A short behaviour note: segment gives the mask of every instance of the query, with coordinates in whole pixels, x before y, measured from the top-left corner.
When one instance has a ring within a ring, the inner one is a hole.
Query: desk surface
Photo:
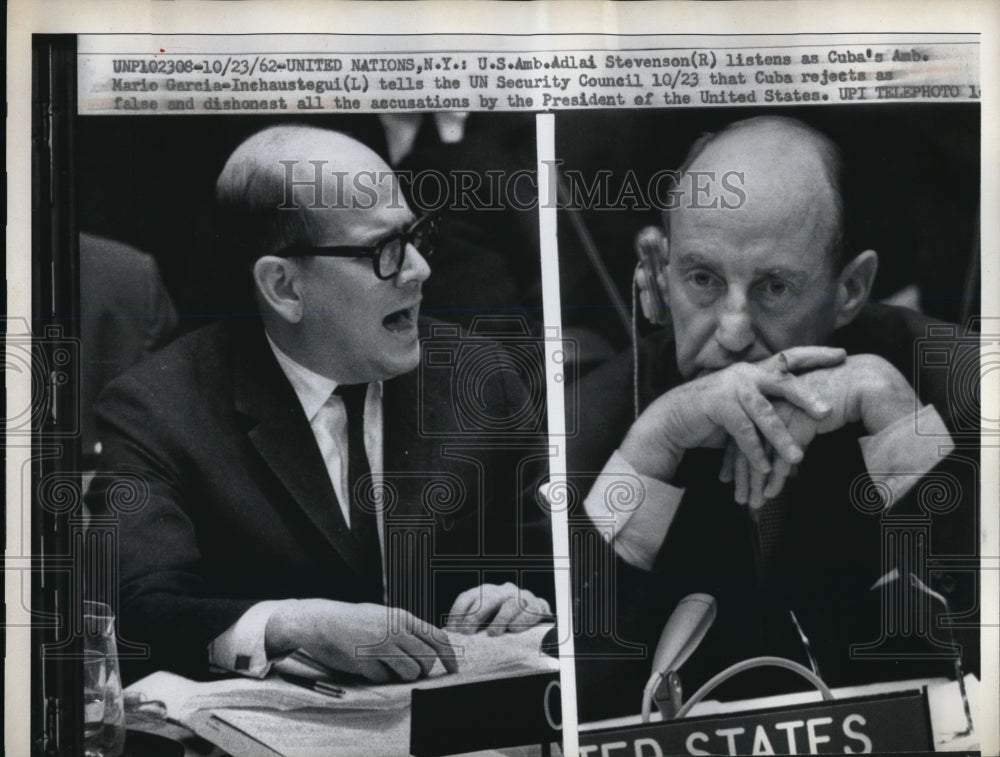
[[[292,731],[302,736],[300,742],[305,749],[316,733],[321,733],[325,744],[324,752],[333,755],[357,755],[360,745],[377,753],[407,754],[409,741],[409,709],[380,711],[328,711],[270,712],[248,709],[242,716],[252,718],[258,727],[265,722],[285,732]],[[834,689],[836,699],[843,699],[917,689],[927,686],[936,749],[940,751],[969,750],[979,749],[977,734],[957,736],[967,727],[958,683],[944,679],[919,679]],[[794,705],[820,701],[819,692],[803,692],[734,702],[703,701],[692,709],[691,717],[695,717]],[[181,726],[160,720],[130,717],[128,726],[171,738],[184,745],[186,757],[225,757],[227,753]],[[581,731],[635,725],[641,722],[639,715],[581,725]],[[979,684],[975,677],[967,676],[966,686],[975,719],[979,698]],[[296,755],[296,744],[291,742],[289,754]],[[659,713],[653,713],[653,721],[660,721]]]
[[[196,735],[185,727],[162,720],[157,721],[143,720],[128,723],[128,727],[166,737],[179,743],[185,748],[184,757],[232,757],[227,752]],[[349,746],[345,748],[339,743],[340,750],[330,754],[348,754],[354,757],[359,754],[386,754],[378,750],[379,744],[372,742],[370,721],[360,733],[355,729],[344,742]],[[407,746],[402,746],[402,752],[398,751],[399,744],[408,745],[408,712],[403,724],[405,728],[401,729],[399,723],[383,736],[380,743],[383,747],[388,743],[392,745],[391,754],[407,754]],[[475,757],[537,757],[538,749],[531,747],[477,752]],[[364,749],[358,749],[363,743]]]
[[[228,757],[228,755],[218,747],[199,737],[186,727],[160,719],[144,718],[137,718],[127,715],[126,724],[128,729],[141,731],[168,738],[184,746],[184,757]]]
[[[413,688],[427,689],[558,670],[558,662],[541,651],[552,624],[542,624],[522,633],[493,637],[483,633],[453,638],[456,649],[463,657],[459,674],[434,676],[411,683],[380,686],[344,685],[349,694],[334,707],[331,698],[272,676],[263,680],[235,677],[201,684],[169,673],[155,673],[127,687],[126,699],[163,705],[159,712],[191,726],[190,730],[165,721],[142,716],[142,709],[130,715],[128,726],[164,736],[184,744],[187,757],[218,757],[227,751],[237,757],[272,757],[279,752],[289,757],[314,756],[320,744],[324,757],[339,755],[354,757],[361,747],[366,754],[405,755],[409,753],[410,735],[409,695]]]

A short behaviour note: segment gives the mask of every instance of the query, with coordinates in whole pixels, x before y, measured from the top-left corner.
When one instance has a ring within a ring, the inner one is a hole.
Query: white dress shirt
[[[638,473],[616,450],[611,456],[584,501],[585,511],[622,559],[634,566],[651,571],[684,494],[684,489]],[[901,497],[955,447],[947,429],[933,405],[926,405],[915,416],[907,415],[875,435],[858,439],[867,471],[874,481],[884,484],[890,494],[886,508]]]
[[[331,507],[338,506],[349,528],[351,520],[349,499],[347,415],[342,399],[334,393],[337,383],[306,368],[288,356],[268,337],[268,342],[283,372],[291,384],[307,418],[326,466],[337,500]],[[295,599],[261,601],[251,607],[229,628],[213,640],[209,647],[209,662],[212,667],[255,677],[264,677],[271,670],[265,648],[265,630],[272,613],[281,605],[293,603]],[[383,470],[383,432],[382,387],[380,381],[369,384],[364,410],[364,443],[377,493]],[[385,592],[384,543],[384,520],[380,509],[376,518],[383,568],[382,585]]]

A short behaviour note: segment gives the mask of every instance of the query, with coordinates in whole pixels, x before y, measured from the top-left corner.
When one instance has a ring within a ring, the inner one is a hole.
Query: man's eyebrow
[[[698,251],[686,251],[678,256],[674,262],[681,266],[699,265],[714,266],[714,262],[711,257]]]
[[[415,214],[411,214],[409,218],[397,225],[392,233],[402,233],[409,229],[420,220],[423,216]]]
[[[404,233],[414,225],[419,220],[419,216],[413,215],[407,220],[395,225],[387,230],[377,232],[372,232],[370,240],[361,246],[373,246],[384,239]]]
[[[809,279],[809,273],[804,270],[783,266],[773,266],[765,268],[754,268],[754,278],[773,277],[782,278],[798,282]]]

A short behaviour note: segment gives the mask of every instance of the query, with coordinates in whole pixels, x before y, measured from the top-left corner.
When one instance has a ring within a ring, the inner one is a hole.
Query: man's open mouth
[[[416,327],[417,311],[417,306],[410,307],[395,311],[384,318],[382,322],[384,327],[388,330],[395,333],[402,333],[410,331]]]

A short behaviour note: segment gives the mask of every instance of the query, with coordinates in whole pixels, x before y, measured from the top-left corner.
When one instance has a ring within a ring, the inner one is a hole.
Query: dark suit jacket
[[[950,351],[952,363],[964,340],[926,332],[929,321],[911,311],[871,305],[832,339],[851,354],[874,353],[893,363],[917,389],[923,402],[934,405],[960,445],[887,512],[881,510],[856,441],[864,429],[851,426],[813,440],[797,475],[785,488],[791,503],[784,540],[768,566],[758,559],[755,533],[744,508],[734,503],[732,488],[717,481],[722,455],[716,450],[688,451],[677,475],[686,492],[652,572],[637,569],[605,551],[592,551],[598,558],[575,554],[575,609],[579,618],[593,617],[595,607],[607,607],[615,626],[597,633],[578,622],[576,639],[581,715],[585,720],[613,713],[616,706],[600,693],[610,677],[635,695],[618,709],[636,712],[659,632],[680,598],[696,591],[711,593],[718,600],[719,616],[699,650],[680,671],[687,692],[735,661],[762,654],[776,654],[809,664],[788,611],[793,610],[812,646],[824,679],[832,685],[950,671],[950,664],[934,657],[950,639],[948,630],[934,624],[940,614],[934,604],[898,622],[925,624],[921,628],[887,633],[881,593],[869,588],[894,566],[906,577],[912,572],[947,598],[953,613],[969,626],[976,625],[974,567],[978,559],[978,447],[963,441],[960,414],[979,398],[975,386],[956,387],[954,377],[960,366],[921,357],[927,352]],[[577,393],[582,409],[579,435],[570,442],[568,463],[583,496],[590,486],[586,472],[599,472],[633,421],[631,353],[627,353],[582,380]],[[681,382],[669,329],[642,341],[639,352],[640,408]],[[729,694],[753,695],[803,686],[800,680],[770,672],[733,680]],[[978,666],[978,637],[959,628],[968,667]],[[591,530],[581,507],[571,526],[583,544]],[[868,657],[851,652],[851,645],[873,644]]]
[[[130,677],[163,668],[191,676],[207,674],[207,645],[256,602],[265,599],[320,597],[359,602],[358,554],[337,503],[321,454],[296,396],[269,349],[259,322],[223,322],[187,335],[111,384],[98,408],[104,443],[101,471],[87,497],[96,516],[118,515],[119,633],[124,640],[150,644],[150,660],[126,667]],[[438,624],[459,591],[486,581],[513,581],[551,598],[551,535],[534,498],[521,498],[519,486],[528,491],[540,482],[532,471],[547,464],[543,430],[515,413],[525,405],[525,388],[507,371],[488,371],[501,354],[492,342],[434,341],[434,351],[454,357],[383,383],[385,481],[390,494],[385,531],[401,538],[414,534],[422,552],[415,565],[386,556],[390,576],[397,565],[408,575],[423,568],[433,587],[405,601]],[[478,360],[486,369],[471,422],[452,392],[464,390],[450,379],[466,358]],[[512,422],[488,435],[474,418],[517,418]],[[122,485],[136,490],[135,503],[122,508]]]
[[[80,379],[81,430],[85,460],[89,463],[95,456],[96,435],[93,408],[100,391],[115,377],[169,341],[177,324],[177,313],[161,279],[155,259],[149,255],[119,242],[82,232],[79,236],[80,268],[80,338],[83,357]]]

